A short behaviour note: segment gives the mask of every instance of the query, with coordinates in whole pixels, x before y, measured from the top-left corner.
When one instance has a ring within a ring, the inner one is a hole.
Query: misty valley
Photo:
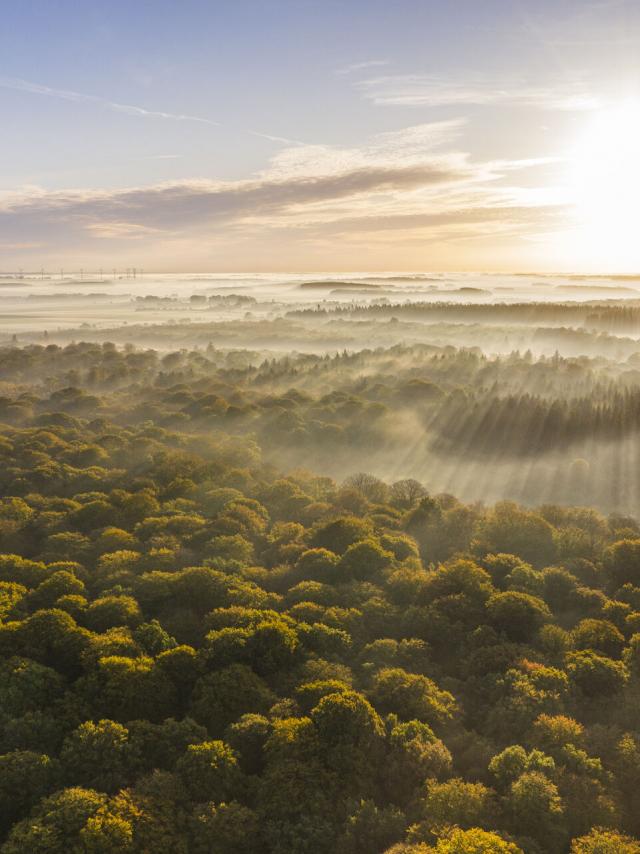
[[[49,277],[44,274],[0,277],[3,310],[0,320],[0,854],[573,854],[639,854],[640,825],[640,278],[620,277],[388,274],[309,276],[152,275]]]
[[[640,514],[640,484],[636,478],[640,432],[640,281],[629,277],[360,275],[345,278],[176,276],[81,280],[7,277],[1,281],[5,308],[0,326],[1,417],[6,424],[29,426],[50,411],[83,418],[103,417],[123,424],[147,421],[161,428],[208,434],[222,433],[256,439],[265,461],[285,472],[303,467],[337,479],[363,470],[389,483],[410,477],[420,480],[432,494],[450,493],[467,502],[513,499],[532,506],[548,503],[590,504],[603,512]]]
[[[0,854],[640,854],[640,0],[342,0],[25,0],[0,3]]]

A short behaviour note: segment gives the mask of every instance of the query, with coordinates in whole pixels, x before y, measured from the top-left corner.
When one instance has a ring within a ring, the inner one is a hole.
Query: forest
[[[529,351],[494,356],[477,349],[415,343],[321,354],[221,348],[213,345],[176,351],[85,342],[62,345],[38,343],[0,348],[0,420],[15,427],[37,425],[53,411],[71,418],[104,417],[131,426],[146,422],[171,431],[208,434],[218,432],[258,442],[265,460],[281,470],[303,467],[340,480],[348,473],[364,469],[387,481],[412,478],[427,482],[431,492],[448,492],[465,501],[512,499],[529,503],[588,503],[606,513],[619,510],[640,516],[640,483],[627,475],[640,461],[637,439],[640,420],[640,360],[635,354],[623,362],[588,356],[535,355]],[[0,484],[9,476],[10,468],[0,473]]]
[[[640,0],[16,0],[0,4],[0,854],[640,854]]]
[[[622,505],[638,502],[628,476],[640,403],[636,362],[522,352],[502,356],[434,344],[402,344],[353,352],[277,354],[215,347],[159,350],[108,342],[7,344],[0,355],[0,853],[107,854],[377,854],[639,854],[640,845],[640,524]],[[525,502],[473,495],[473,471],[485,471],[481,491],[505,464],[529,477],[511,484]],[[565,461],[546,482],[534,465],[555,453]],[[449,478],[456,489],[437,488],[446,459],[465,461]],[[597,459],[617,461],[619,471],[603,470]]]

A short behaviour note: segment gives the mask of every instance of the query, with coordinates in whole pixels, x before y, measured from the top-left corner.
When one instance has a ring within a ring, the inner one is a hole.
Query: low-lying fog
[[[460,346],[468,346],[469,330],[450,328],[462,324],[479,324],[494,329],[485,345],[472,341],[492,353],[511,350],[510,327],[554,327],[621,334],[640,332],[640,323],[621,321],[618,329],[597,323],[597,315],[613,305],[640,309],[640,277],[599,278],[447,274],[252,275],[141,275],[91,276],[0,275],[0,343],[18,335],[21,342],[41,340],[45,330],[51,339],[61,342],[90,336],[98,341],[105,332],[128,326],[144,327],[144,342],[157,347],[172,346],[179,332],[162,328],[191,324],[195,329],[184,330],[184,345],[192,336],[194,343],[224,343],[230,337],[245,346],[257,334],[276,351],[299,345],[308,350],[308,331],[313,331],[313,349],[328,351],[353,343],[363,347],[377,344],[377,333],[389,344],[414,340],[456,343],[453,339],[462,336]],[[378,328],[380,321],[401,324],[397,329]],[[282,320],[291,326],[282,343]],[[246,335],[238,330],[238,322],[249,324]],[[531,304],[529,311],[522,311],[523,303]],[[344,331],[345,322],[354,327]],[[363,330],[362,324],[376,324]],[[123,329],[119,339],[127,340]]]
[[[536,504],[549,501],[593,505],[607,511],[640,513],[640,482],[635,475],[640,451],[640,277],[569,277],[522,275],[352,273],[347,275],[162,275],[57,277],[0,275],[0,423],[28,426],[54,410],[76,417],[118,419],[123,400],[134,400],[139,418],[167,429],[226,432],[256,437],[266,459],[283,468],[305,467],[340,478],[361,469],[389,480],[413,476],[433,492],[450,492],[462,499],[491,502],[505,497]],[[120,354],[102,344],[114,342]]]

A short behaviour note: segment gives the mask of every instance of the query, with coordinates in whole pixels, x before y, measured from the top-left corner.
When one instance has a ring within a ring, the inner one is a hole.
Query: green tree
[[[242,782],[242,775],[236,755],[232,749],[222,741],[216,740],[189,745],[181,758],[177,762],[176,769],[182,780],[184,785],[194,801],[204,801],[225,802],[238,795]]]
[[[122,595],[120,596],[105,596],[94,600],[86,610],[84,618],[89,628],[97,632],[103,632],[112,627],[121,626],[135,627],[143,620],[138,602],[131,596]]]
[[[589,834],[573,840],[571,844],[571,854],[640,854],[640,841],[636,839],[617,832],[613,830],[594,828]]]
[[[561,823],[563,807],[556,785],[544,774],[539,771],[527,771],[512,783],[505,800],[505,808],[514,831],[519,835],[533,838],[550,847],[557,845],[563,834]]]
[[[553,715],[541,714],[536,720],[532,728],[532,740],[535,746],[548,753],[554,755],[568,744],[579,746],[583,745],[584,735],[584,726],[574,719],[564,715]]]
[[[85,591],[85,584],[70,571],[62,570],[55,572],[28,594],[24,604],[32,611],[53,607],[60,597],[68,595],[83,595]]]
[[[441,690],[434,681],[424,676],[409,673],[400,668],[384,668],[375,675],[371,691],[371,696],[375,706],[383,713],[395,713],[403,720],[415,719],[433,725],[441,724],[452,717],[456,709],[455,698],[449,692]]]
[[[567,673],[571,682],[581,694],[588,698],[613,696],[622,691],[628,679],[628,675],[625,667],[622,663],[598,654],[590,650],[586,650],[567,654]]]
[[[501,501],[479,521],[474,531],[475,537],[474,548],[481,553],[504,553],[517,555],[523,560],[537,566],[549,564],[555,558],[555,547],[553,535],[553,528],[548,522],[535,512],[522,509],[512,502]]]
[[[509,591],[495,594],[487,601],[487,615],[492,625],[499,631],[505,633],[510,640],[522,642],[530,642],[542,625],[551,618],[551,614],[545,603],[538,598],[522,592]]]
[[[99,659],[96,670],[87,677],[83,687],[85,693],[91,704],[98,712],[120,723],[125,723],[131,720],[144,718],[154,721],[162,720],[176,704],[175,689],[168,677],[152,659],[144,657],[134,658],[123,656],[107,656]]]
[[[342,556],[339,565],[340,571],[344,578],[362,580],[372,577],[390,565],[393,558],[392,553],[383,549],[374,539],[370,538],[350,545]]]
[[[440,780],[449,776],[452,768],[452,755],[443,742],[435,737],[434,733],[427,724],[415,720],[393,725],[390,732],[388,750],[384,766],[383,785],[387,796],[390,801],[403,807],[408,805],[415,797],[417,789],[426,779]],[[389,718],[389,723],[393,723],[393,718]]]
[[[392,844],[402,836],[406,823],[406,819],[403,813],[393,806],[379,807],[371,800],[361,800],[354,812],[349,816],[346,822],[346,828],[337,843],[336,854],[369,854],[382,851]]]
[[[245,773],[257,775],[262,773],[264,767],[265,753],[265,745],[272,731],[272,724],[267,717],[259,714],[251,713],[242,715],[238,720],[229,726],[226,732],[226,740],[237,754],[241,768]]]
[[[494,792],[481,783],[470,783],[458,778],[442,782],[431,780],[427,781],[424,794],[419,802],[418,810],[421,821],[409,831],[408,840],[412,842],[424,841],[429,843],[442,827],[456,826],[466,829],[494,824],[497,814],[497,805]]]
[[[351,516],[344,516],[320,526],[315,532],[311,542],[314,547],[327,549],[339,555],[343,555],[351,544],[370,538],[372,531],[371,523],[366,520]]]
[[[149,656],[156,656],[163,652],[176,648],[178,644],[176,640],[166,632],[158,620],[153,619],[146,623],[139,624],[135,629],[133,636],[135,640]]]
[[[616,589],[629,582],[640,587],[640,538],[618,540],[605,551],[605,566],[613,584]]]
[[[579,622],[572,632],[573,643],[576,649],[585,650],[590,649],[612,658],[619,658],[625,645],[625,639],[622,633],[610,622],[606,620],[584,619]]]
[[[216,804],[211,802],[196,808],[191,822],[192,854],[244,854],[249,851],[260,854],[264,849],[261,839],[261,828],[256,814],[248,807],[235,801]]]
[[[59,699],[64,691],[65,683],[63,677],[52,668],[24,657],[14,656],[0,662],[0,707],[4,716],[17,717],[45,708]]]
[[[444,831],[433,847],[425,844],[412,844],[395,846],[388,850],[385,854],[523,854],[523,850],[515,844],[506,840],[496,833],[476,828],[465,830],[455,828]]]
[[[524,774],[531,772],[541,773],[551,778],[555,771],[555,764],[553,759],[538,750],[534,750],[529,753],[520,745],[513,745],[506,748],[500,753],[494,756],[489,763],[489,770],[495,779],[499,788],[504,789],[511,785]]]
[[[196,683],[191,706],[191,713],[196,721],[205,725],[211,735],[222,735],[228,725],[239,719],[244,713],[265,713],[275,701],[275,696],[263,680],[250,669],[244,665],[235,664],[204,676]]]
[[[0,851],[4,854],[75,854],[106,852],[134,852],[132,824],[128,817],[119,815],[110,809],[107,796],[94,791],[80,788],[69,788],[56,793],[42,800],[29,817],[15,824]]]
[[[24,817],[33,806],[43,797],[55,789],[60,779],[58,762],[46,755],[24,750],[17,750],[0,756],[0,830],[5,835],[13,823]]]
[[[128,730],[122,725],[110,720],[101,720],[97,722],[86,721],[73,731],[64,741],[60,755],[60,759],[65,777],[69,783],[109,793],[113,793],[127,784],[133,775],[135,759],[131,749]]]

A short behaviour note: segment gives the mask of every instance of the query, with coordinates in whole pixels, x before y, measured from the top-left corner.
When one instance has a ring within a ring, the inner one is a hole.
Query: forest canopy
[[[474,452],[482,459],[508,436],[514,405],[487,403],[526,375],[531,391],[516,409],[523,430],[546,410],[540,444],[563,447],[602,435],[623,435],[634,416],[635,391],[624,392],[611,365],[516,356],[493,361],[476,353],[419,347],[266,360],[214,349],[169,352],[86,343],[5,348],[0,351],[0,812],[1,852],[180,852],[200,854],[351,854],[640,852],[640,716],[640,527],[631,515],[560,503],[465,503],[418,477],[381,478],[357,463],[366,451],[397,453],[392,421],[409,415],[428,421],[433,441],[456,447],[470,430],[485,436]],[[577,461],[564,488],[577,490],[591,474]],[[576,391],[560,413],[552,400],[559,383]],[[329,477],[322,462],[334,454],[343,468],[342,477]],[[522,460],[532,448],[514,445],[507,451]],[[601,400],[590,417],[585,398]],[[455,407],[465,407],[470,419],[462,423]]]

